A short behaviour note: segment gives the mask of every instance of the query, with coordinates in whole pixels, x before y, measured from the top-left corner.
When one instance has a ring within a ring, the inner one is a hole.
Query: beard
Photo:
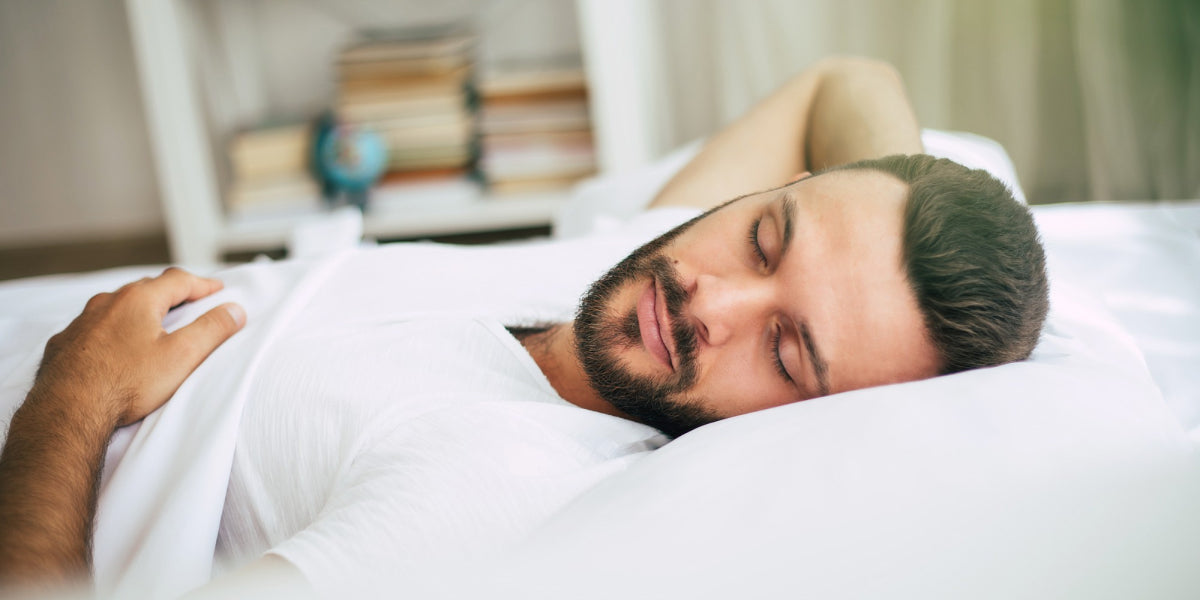
[[[695,329],[681,311],[688,298],[672,262],[663,252],[667,245],[707,213],[677,227],[637,249],[593,284],[582,299],[573,326],[577,354],[592,387],[603,399],[628,416],[674,437],[721,418],[687,398],[697,378],[696,354],[697,346]],[[678,366],[670,376],[644,376],[631,372],[621,361],[618,351],[643,345],[636,306],[622,315],[613,305],[617,295],[624,287],[651,277],[662,290],[671,324],[670,336],[674,339]]]

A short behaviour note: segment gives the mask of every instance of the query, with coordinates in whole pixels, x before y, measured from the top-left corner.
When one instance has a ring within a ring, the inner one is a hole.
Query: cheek
[[[742,206],[731,206],[722,209],[697,222],[674,240],[672,246],[677,253],[700,259],[710,257],[713,253],[728,254],[739,244],[746,241],[747,230],[752,219],[751,214],[745,213]]]
[[[744,352],[728,352],[717,355],[701,356],[701,375],[692,391],[708,408],[725,418],[786,404],[798,400],[792,387],[781,380],[778,375],[765,360],[755,360]]]
[[[687,239],[680,239],[666,251],[667,255],[676,261],[676,268],[685,274],[696,275],[705,274],[717,276],[735,274],[754,269],[749,263],[750,250],[745,234],[739,235],[733,232],[723,232],[697,236]]]

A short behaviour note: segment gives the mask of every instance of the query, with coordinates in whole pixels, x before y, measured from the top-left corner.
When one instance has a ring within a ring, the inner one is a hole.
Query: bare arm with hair
[[[170,335],[162,327],[163,318],[172,306],[211,295],[223,284],[171,268],[158,277],[128,284],[115,292],[93,296],[82,313],[66,329],[50,339],[32,389],[13,417],[0,461],[0,586],[54,587],[83,582],[90,576],[91,538],[101,464],[110,437],[117,427],[136,422],[167,402],[184,380],[212,351],[242,327],[245,312],[233,304],[221,305]]]
[[[838,57],[821,60],[790,80],[744,115],[708,140],[701,152],[663,188],[650,206],[694,206],[706,209],[739,195],[782,185],[798,174],[859,160],[900,153],[922,153],[919,127],[898,73],[890,65],[874,60]]]

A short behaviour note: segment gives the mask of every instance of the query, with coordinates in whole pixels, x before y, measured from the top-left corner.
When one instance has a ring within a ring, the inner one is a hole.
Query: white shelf
[[[271,219],[230,220],[223,212],[211,153],[213,142],[205,131],[199,93],[204,83],[196,80],[187,45],[188,0],[125,0],[173,261],[195,266],[217,264],[223,252],[276,248],[285,243],[292,229],[305,218],[319,218],[319,213]],[[600,167],[602,172],[623,171],[648,163],[653,157],[652,125],[657,115],[654,99],[648,96],[655,74],[643,65],[652,51],[653,4],[639,0],[576,0]],[[562,194],[498,199],[478,198],[472,201],[367,215],[364,234],[377,237],[416,237],[547,225],[566,198]]]
[[[364,235],[373,238],[410,238],[547,226],[568,198],[565,192],[550,193],[495,197],[483,195],[464,201],[458,200],[441,203],[425,201],[410,204],[398,203],[375,207],[369,204],[363,223]],[[293,228],[299,223],[324,217],[324,210],[273,217],[255,217],[227,220],[217,243],[223,252],[243,252],[284,247]]]
[[[411,211],[380,213],[368,210],[364,220],[364,234],[373,237],[412,237],[534,227],[549,225],[558,209],[565,203],[567,196],[563,193],[521,196],[483,197],[477,200],[461,204],[422,206]]]

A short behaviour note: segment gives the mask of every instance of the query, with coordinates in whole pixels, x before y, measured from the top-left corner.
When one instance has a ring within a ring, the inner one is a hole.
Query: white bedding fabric
[[[416,595],[571,598],[656,597],[719,598],[737,597],[1055,599],[1194,598],[1200,590],[1200,514],[1200,470],[1195,449],[1149,379],[1131,339],[1086,295],[1058,285],[1054,297],[1055,313],[1037,355],[1029,362],[896,386],[846,393],[727,420],[690,433],[586,494],[561,513],[517,554],[478,573],[467,585],[419,591]]]
[[[385,319],[360,325],[290,329],[265,352],[243,411],[218,544],[219,559],[237,568],[270,550],[298,568],[321,596],[346,596],[348,584],[367,588],[383,574],[419,573],[432,557],[459,559],[513,546],[572,498],[663,444],[666,438],[648,426],[572,406],[559,397],[530,355],[497,321],[454,318]]]
[[[1196,444],[1200,446],[1200,201],[1148,204],[1069,204],[1037,207],[1034,212],[1046,245],[1055,281],[1070,283],[1092,295],[1094,301],[1106,307],[1130,336],[1147,362],[1151,374],[1166,401]]]
[[[853,392],[723,421],[689,434],[582,495],[527,544],[502,561],[430,570],[427,579],[398,581],[391,592],[417,596],[632,597],[803,596],[829,598],[1129,598],[1187,598],[1200,591],[1200,478],[1196,435],[1200,403],[1200,359],[1200,295],[1195,274],[1200,263],[1200,206],[1116,205],[1046,207],[1035,210],[1050,254],[1054,298],[1048,332],[1033,361],[926,381]],[[215,353],[165,408],[114,441],[103,489],[95,552],[100,588],[128,595],[167,596],[207,580],[244,377],[280,328],[302,326],[291,318],[320,286],[348,286],[346,295],[321,309],[352,324],[362,315],[394,309],[411,294],[440,301],[435,308],[501,319],[564,316],[566,291],[581,289],[611,260],[606,257],[584,267],[555,261],[572,254],[534,245],[484,249],[418,248],[448,263],[389,261],[388,248],[315,262],[250,265],[224,272],[227,292],[172,315],[181,321],[232,298],[248,306],[252,325]],[[78,312],[87,297],[149,271],[132,269],[86,276],[46,278],[0,284],[0,404],[8,415],[27,389],[45,340]],[[649,198],[669,168],[585,185],[586,191],[623,189]],[[623,216],[574,214],[559,221],[612,229]],[[988,155],[978,141],[950,137],[947,145]],[[658,228],[681,217],[677,213],[645,227]],[[486,296],[502,295],[504,311]],[[230,409],[210,415],[214,401]],[[518,316],[510,307],[531,307]]]
[[[222,301],[238,301],[259,321],[254,327],[247,327],[206,360],[178,390],[173,400],[138,424],[118,430],[110,443],[103,472],[94,533],[93,563],[97,590],[118,597],[174,597],[209,580],[217,532],[248,373],[253,373],[259,356],[337,259],[315,264],[297,262],[235,268],[221,274],[227,288],[219,294],[171,312],[163,324],[173,331]],[[19,282],[5,285],[0,293],[0,311],[8,328],[23,328],[27,336],[22,340],[7,339],[2,355],[11,360],[0,374],[0,402],[9,416],[29,388],[44,340],[67,324],[91,294],[116,288],[136,269],[72,278],[59,277],[33,281],[25,291]]]
[[[630,250],[693,212],[663,211],[646,215],[619,234],[573,241],[490,247],[459,247],[430,244],[405,244],[354,251],[319,260],[249,264],[218,273],[227,286],[220,293],[170,312],[164,325],[172,331],[217,304],[233,300],[248,310],[247,327],[212,354],[164,407],[139,424],[118,431],[110,445],[103,474],[94,543],[96,588],[120,598],[172,597],[210,580],[213,555],[243,403],[260,373],[260,361],[282,335],[302,332],[317,335],[422,317],[461,316],[492,318],[509,324],[568,319],[582,290]],[[65,277],[49,277],[0,284],[0,411],[7,420],[29,388],[46,339],[69,322],[92,294],[113,289],[137,277],[157,274],[161,269],[147,268]],[[381,390],[391,372],[378,372],[374,380],[354,380],[364,395]],[[594,469],[589,476],[597,478],[613,470]],[[563,483],[579,490],[587,486],[576,481]],[[363,352],[384,351],[364,343]]]

